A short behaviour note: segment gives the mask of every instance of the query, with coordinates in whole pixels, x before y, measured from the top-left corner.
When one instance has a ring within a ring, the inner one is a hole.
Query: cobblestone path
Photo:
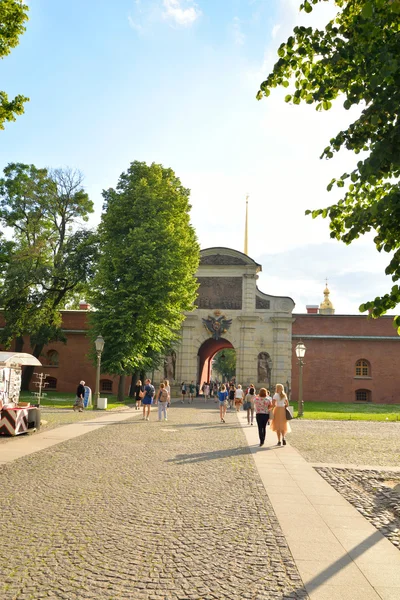
[[[400,422],[391,422],[339,421],[313,421],[309,420],[299,421],[291,421],[292,433],[288,438],[290,442],[302,455],[308,462],[323,463],[333,463],[352,464],[388,467],[400,467]]]
[[[171,407],[168,422],[158,423],[154,411],[149,422],[134,419],[104,428],[0,467],[2,516],[0,524],[0,598],[4,600],[75,599],[144,599],[205,600],[212,599],[247,600],[308,598],[295,565],[254,465],[236,416],[229,413],[226,425],[220,425],[215,406],[196,405]]]

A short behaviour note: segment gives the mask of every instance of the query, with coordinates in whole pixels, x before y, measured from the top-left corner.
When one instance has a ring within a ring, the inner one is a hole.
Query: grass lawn
[[[349,404],[342,403],[310,402],[304,402],[304,418],[312,420],[353,420],[376,421],[400,421],[400,404],[394,405],[374,404],[370,403],[360,404],[353,403]],[[294,415],[297,416],[297,402],[289,402],[294,408]]]
[[[76,395],[72,393],[52,392],[48,391],[46,397],[42,398],[41,403],[41,407],[48,407],[67,408],[71,409],[74,403]],[[107,405],[107,409],[120,408],[132,404],[132,399],[126,398],[124,403],[118,402],[115,395],[107,394],[108,401]],[[32,404],[37,402],[34,396],[31,392],[21,392],[20,397],[21,401],[30,401]]]

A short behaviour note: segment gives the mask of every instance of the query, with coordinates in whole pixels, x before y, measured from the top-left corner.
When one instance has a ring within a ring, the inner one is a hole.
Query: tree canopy
[[[235,376],[236,370],[236,353],[234,349],[227,348],[229,349],[222,350],[216,353],[213,362],[213,370],[220,374],[222,378],[226,378],[227,380],[231,380]]]
[[[75,295],[86,292],[88,282],[93,275],[97,256],[97,235],[81,226],[80,220],[87,220],[88,213],[93,212],[93,206],[81,184],[82,174],[69,169],[49,171],[34,166],[18,163],[8,165],[4,170],[4,176],[0,181],[0,223],[5,230],[11,232],[11,239],[4,237],[0,240],[0,305],[4,309],[5,327],[1,332],[0,341],[9,346],[13,339],[17,337],[17,350],[22,351],[23,335],[30,335],[34,355],[39,357],[44,346],[50,342],[65,339],[60,328],[61,319],[60,312]],[[32,370],[26,369],[26,379],[23,383],[25,390]]]
[[[329,110],[334,100],[341,99],[345,110],[359,104],[361,111],[359,117],[345,129],[332,138],[320,157],[330,159],[343,148],[361,155],[354,170],[332,180],[327,187],[329,191],[334,187],[343,188],[343,196],[339,201],[325,208],[306,212],[330,219],[331,236],[348,244],[369,231],[375,232],[374,242],[378,251],[393,253],[385,272],[396,282],[400,277],[400,128],[399,117],[400,95],[400,0],[330,0],[339,8],[336,16],[321,30],[303,26],[295,27],[292,35],[278,49],[279,59],[258,92],[257,99],[270,95],[271,89],[278,86],[295,87],[286,95],[285,102],[315,104],[317,110]],[[368,310],[376,318],[400,303],[400,289],[396,283],[385,296],[372,299],[359,307],[362,312]],[[326,0],[306,0],[299,8],[308,13],[318,4]],[[400,318],[396,317],[396,323],[400,327]]]
[[[13,48],[17,46],[19,42],[19,38],[25,30],[24,24],[28,19],[28,6],[24,4],[21,0],[0,0],[0,58],[3,58],[9,54]],[[16,115],[21,115],[24,111],[24,103],[30,99],[22,95],[18,95],[10,101],[6,92],[0,90],[0,129],[4,129],[5,121],[16,121]]]
[[[139,369],[145,368],[175,340],[184,317],[183,311],[192,309],[198,285],[194,275],[199,262],[199,248],[194,230],[190,223],[189,190],[183,187],[173,171],[157,164],[147,165],[142,162],[132,162],[128,170],[121,175],[116,189],[111,188],[103,192],[104,201],[104,211],[99,229],[101,244],[101,256],[91,295],[93,336],[102,335],[105,341],[102,363],[103,371],[116,375],[130,374]]]

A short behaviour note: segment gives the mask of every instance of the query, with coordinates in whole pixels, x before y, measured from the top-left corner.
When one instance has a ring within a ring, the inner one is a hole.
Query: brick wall
[[[307,348],[303,370],[303,396],[305,401],[354,402],[356,389],[365,389],[370,391],[372,403],[400,403],[400,338],[393,326],[393,317],[386,317],[376,320],[370,320],[362,316],[322,315],[294,315],[293,331],[292,376],[292,399],[298,400],[298,389],[299,367],[294,348],[301,338]],[[355,377],[355,365],[358,359],[366,359],[370,365],[370,377]],[[316,335],[339,336],[353,336],[355,339],[319,339],[311,337]],[[357,336],[369,336],[376,339],[357,339]],[[389,340],[379,340],[379,336],[389,337]]]

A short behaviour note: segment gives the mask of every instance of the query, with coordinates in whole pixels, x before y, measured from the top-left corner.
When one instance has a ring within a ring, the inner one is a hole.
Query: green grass
[[[52,392],[48,391],[46,397],[42,398],[41,402],[41,406],[46,407],[68,408],[71,409],[74,403],[76,395],[72,393]],[[107,394],[108,401],[107,405],[107,409],[119,408],[132,404],[132,399],[126,397],[124,403],[118,402],[115,395]],[[30,392],[21,392],[20,397],[21,401],[28,401],[32,403],[36,403],[35,396]]]
[[[375,404],[370,403],[362,404],[355,404],[319,402],[306,402],[304,404],[304,418],[312,420],[352,420],[375,421],[400,421],[400,404],[395,405]],[[294,408],[294,415],[297,416],[297,402],[289,402]]]
[[[396,421],[400,422],[400,404],[395,405],[373,404],[369,403],[363,404],[353,404],[318,402],[304,402],[304,418],[312,420],[352,420],[375,421]],[[46,407],[72,408],[76,394],[71,393],[53,392],[47,392],[47,396],[41,400],[41,406]],[[107,394],[108,402],[108,409],[119,408],[126,405],[133,404],[132,399],[126,398],[124,403],[116,402],[116,396]],[[21,400],[35,402],[33,394],[26,392],[21,392]],[[294,415],[297,416],[297,402],[289,402],[294,408]]]

